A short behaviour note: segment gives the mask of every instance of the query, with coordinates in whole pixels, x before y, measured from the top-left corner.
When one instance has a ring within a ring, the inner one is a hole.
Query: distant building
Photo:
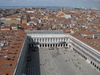
[[[60,11],[57,15],[57,17],[64,17],[65,19],[65,13]]]
[[[27,24],[27,19],[26,18],[22,18],[21,20],[21,24]]]
[[[63,12],[59,12],[57,15],[57,17],[62,17],[67,19],[72,17],[71,16],[70,14],[66,14]]]
[[[72,17],[70,16],[72,15],[67,14],[65,16],[67,19]]]
[[[89,35],[91,36],[95,39],[100,39],[100,32],[96,32],[98,33],[93,33]]]
[[[12,16],[8,16],[7,18],[6,16],[6,23],[7,25],[11,25],[12,23],[19,24],[21,23],[21,17]]]
[[[3,17],[1,18],[0,19],[0,24],[5,24],[6,23],[6,19]]]
[[[2,30],[10,30],[10,26],[5,26],[0,29]]]
[[[10,26],[11,30],[17,30],[18,29],[18,25],[14,24],[11,24]]]
[[[34,13],[34,11],[25,11],[28,13]]]

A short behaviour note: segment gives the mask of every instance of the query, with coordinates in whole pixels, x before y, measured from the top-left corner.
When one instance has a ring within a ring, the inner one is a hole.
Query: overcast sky
[[[0,6],[65,6],[78,7],[91,7],[92,8],[93,7],[100,8],[100,0],[0,0]]]

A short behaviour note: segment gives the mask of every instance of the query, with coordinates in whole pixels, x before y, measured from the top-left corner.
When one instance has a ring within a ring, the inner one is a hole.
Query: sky
[[[64,7],[62,6],[76,7],[83,7],[96,8],[100,8],[100,0],[0,0],[0,6],[60,6]]]

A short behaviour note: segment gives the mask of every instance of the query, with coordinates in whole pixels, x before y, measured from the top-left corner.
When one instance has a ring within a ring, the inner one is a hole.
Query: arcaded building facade
[[[42,47],[67,47],[72,49],[79,53],[82,57],[86,59],[86,61],[87,61],[93,65],[98,69],[100,70],[100,52],[95,49],[91,47],[79,40],[69,34],[66,34],[61,31],[56,30],[56,31],[41,30],[39,31],[26,31],[27,33],[29,46],[31,47],[38,46],[39,48]]]

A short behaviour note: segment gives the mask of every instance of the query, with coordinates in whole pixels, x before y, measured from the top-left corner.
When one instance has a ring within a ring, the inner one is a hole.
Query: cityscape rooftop
[[[22,59],[23,60],[25,59],[25,55],[27,56],[28,50],[27,52],[28,43],[30,43],[26,41],[27,37],[29,41],[30,37],[30,36],[26,35],[31,33],[34,38],[33,34],[39,34],[39,36],[47,34],[55,34],[55,36],[59,34],[66,34],[70,35],[84,43],[92,48],[97,52],[100,53],[100,10],[79,9],[68,9],[64,8],[56,9],[48,9],[28,7],[27,8],[9,9],[0,9],[0,75],[19,75],[14,73],[17,71],[17,66],[19,65],[19,61]],[[68,39],[72,39],[72,37],[68,37]],[[27,54],[23,54],[24,50],[26,53]],[[98,68],[100,69],[100,62]],[[62,43],[66,43],[64,42],[60,41]],[[23,58],[21,55],[22,53],[23,55]],[[62,36],[63,38],[63,36],[64,35],[59,35]],[[58,38],[61,40],[63,39],[62,37],[62,39]],[[34,41],[32,38],[31,41],[32,39],[34,43]],[[40,42],[35,42],[38,43]],[[21,63],[23,62],[22,60]],[[64,37],[65,38],[65,35]],[[25,49],[24,48],[25,46]],[[98,55],[99,57],[99,54]]]

